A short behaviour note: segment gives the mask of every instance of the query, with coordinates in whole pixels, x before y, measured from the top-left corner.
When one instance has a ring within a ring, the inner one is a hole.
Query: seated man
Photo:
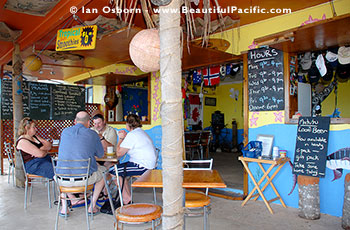
[[[94,115],[92,119],[93,119],[93,123],[94,127],[90,128],[93,130],[98,133],[99,136],[105,152],[107,151],[107,147],[109,146],[113,146],[114,148],[114,150],[116,150],[117,138],[117,134],[115,129],[110,126],[106,125],[105,119],[104,118],[102,114],[98,113],[99,114]]]
[[[142,125],[140,119],[137,115],[133,114],[128,114],[126,121],[126,128],[129,132],[122,130],[118,132],[119,140],[117,146],[117,156],[119,157],[124,156],[127,152],[131,159],[127,162],[117,165],[118,169],[118,173],[120,177],[120,185],[123,185],[123,178],[129,176],[141,175],[149,169],[155,168],[157,159],[155,148],[152,140],[149,136],[145,131],[141,129]],[[131,200],[130,188],[128,183],[124,183],[123,189],[122,193],[123,199],[123,204],[129,204]],[[113,166],[110,170],[111,174],[115,174]]]
[[[88,180],[88,184],[95,184],[92,200],[91,204],[89,208],[89,214],[91,211],[91,207],[94,214],[100,212],[96,206],[96,202],[100,193],[104,186],[104,182],[102,173],[105,171],[105,167],[96,164],[96,160],[95,157],[104,157],[104,151],[99,137],[97,133],[89,128],[89,115],[86,111],[82,111],[77,113],[75,120],[75,125],[71,127],[64,129],[61,135],[60,143],[59,148],[58,159],[66,160],[85,159],[90,158],[90,176]],[[81,181],[62,181],[62,186],[84,186]],[[65,202],[62,202],[61,214],[64,214],[66,211]],[[61,165],[58,166],[63,166],[64,162],[57,162]],[[69,197],[75,197],[71,194],[68,194]],[[66,169],[63,173],[67,173]]]

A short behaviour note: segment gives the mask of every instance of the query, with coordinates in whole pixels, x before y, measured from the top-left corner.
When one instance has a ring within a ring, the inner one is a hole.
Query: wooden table
[[[118,158],[116,154],[116,153],[113,155],[107,155],[107,153],[105,153],[103,157],[99,158],[96,157],[96,161],[102,161],[116,163],[118,162]]]
[[[225,184],[217,170],[184,170],[184,174],[182,187],[185,188],[226,188]],[[132,185],[132,187],[152,187],[161,188],[163,187],[162,178],[162,170],[153,169],[147,171],[135,181]]]
[[[272,201],[280,200],[281,204],[286,208],[286,206],[280,195],[275,187],[272,182],[274,178],[285,164],[286,163],[290,161],[290,159],[286,157],[287,158],[280,158],[276,160],[269,160],[253,158],[241,157],[239,157],[239,159],[242,163],[248,174],[253,182],[255,186],[253,190],[252,190],[243,202],[241,206],[243,207],[252,197],[254,201],[256,201],[260,195],[271,214],[273,214],[273,211],[269,203],[274,202]],[[248,162],[253,162],[257,163],[264,174],[261,178],[258,183],[257,183],[248,166]],[[266,188],[270,184],[277,197],[267,201],[263,193]],[[278,167],[277,168],[270,178],[269,174],[274,167]],[[263,164],[270,164],[270,166],[266,171],[262,165]],[[265,179],[266,177],[267,181],[261,189],[260,186]],[[256,190],[258,190],[257,194],[253,195]]]

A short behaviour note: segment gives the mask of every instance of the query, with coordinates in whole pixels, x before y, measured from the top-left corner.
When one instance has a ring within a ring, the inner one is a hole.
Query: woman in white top
[[[126,121],[126,128],[129,132],[122,130],[118,132],[119,140],[117,144],[117,149],[116,151],[119,158],[123,156],[127,153],[130,157],[128,162],[117,165],[118,169],[118,173],[121,179],[120,184],[121,186],[123,183],[123,178],[130,176],[141,175],[149,169],[155,168],[157,159],[155,148],[152,140],[146,132],[141,128],[142,126],[140,118],[134,114],[128,114]],[[130,189],[128,183],[124,183],[122,194],[124,204],[128,204],[131,200]],[[113,166],[110,171],[115,174]]]

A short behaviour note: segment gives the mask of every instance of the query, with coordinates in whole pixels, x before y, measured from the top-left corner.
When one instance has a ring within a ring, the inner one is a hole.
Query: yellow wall
[[[337,97],[337,107],[340,112],[340,117],[345,118],[349,118],[350,116],[350,108],[349,104],[350,96],[350,81],[349,81],[345,83],[338,83],[338,87],[337,92],[338,90]],[[334,90],[322,103],[322,115],[324,116],[331,115],[333,112],[335,108],[335,97]]]
[[[228,84],[222,85],[218,87],[216,95],[217,95],[217,107],[223,114],[224,112],[225,120],[225,124],[227,124],[227,128],[232,128],[232,119],[235,119],[237,123],[238,127],[238,129],[243,129],[243,103],[242,88],[242,84],[237,83],[235,84]],[[238,90],[239,92],[238,100],[237,101],[229,96],[231,94],[230,90],[232,87],[235,91]]]

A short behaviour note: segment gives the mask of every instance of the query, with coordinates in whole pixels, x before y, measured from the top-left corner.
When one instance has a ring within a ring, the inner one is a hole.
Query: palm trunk
[[[298,176],[299,196],[299,217],[311,220],[319,219],[320,217],[320,206],[319,185],[319,178],[317,177],[313,177],[300,175]]]
[[[182,187],[183,175],[182,163],[183,147],[183,123],[182,108],[181,85],[181,64],[180,35],[181,31],[180,22],[180,0],[174,0],[168,5],[160,8],[160,71],[161,81],[162,103],[161,109],[162,129],[162,139],[163,197],[163,218],[162,229],[182,229],[183,223],[183,191]],[[171,9],[176,10],[176,13],[170,13]],[[166,12],[167,8],[170,12]]]
[[[12,61],[13,63],[13,68],[12,87],[13,107],[13,111],[14,143],[16,142],[17,138],[17,134],[19,123],[23,117],[23,108],[22,93],[19,93],[21,89],[22,83],[22,65],[23,63],[20,56],[20,48],[18,43],[14,43],[14,48]],[[16,157],[15,167],[16,185],[19,187],[24,187],[24,182],[25,180],[23,168],[19,153],[15,149],[15,159]]]

